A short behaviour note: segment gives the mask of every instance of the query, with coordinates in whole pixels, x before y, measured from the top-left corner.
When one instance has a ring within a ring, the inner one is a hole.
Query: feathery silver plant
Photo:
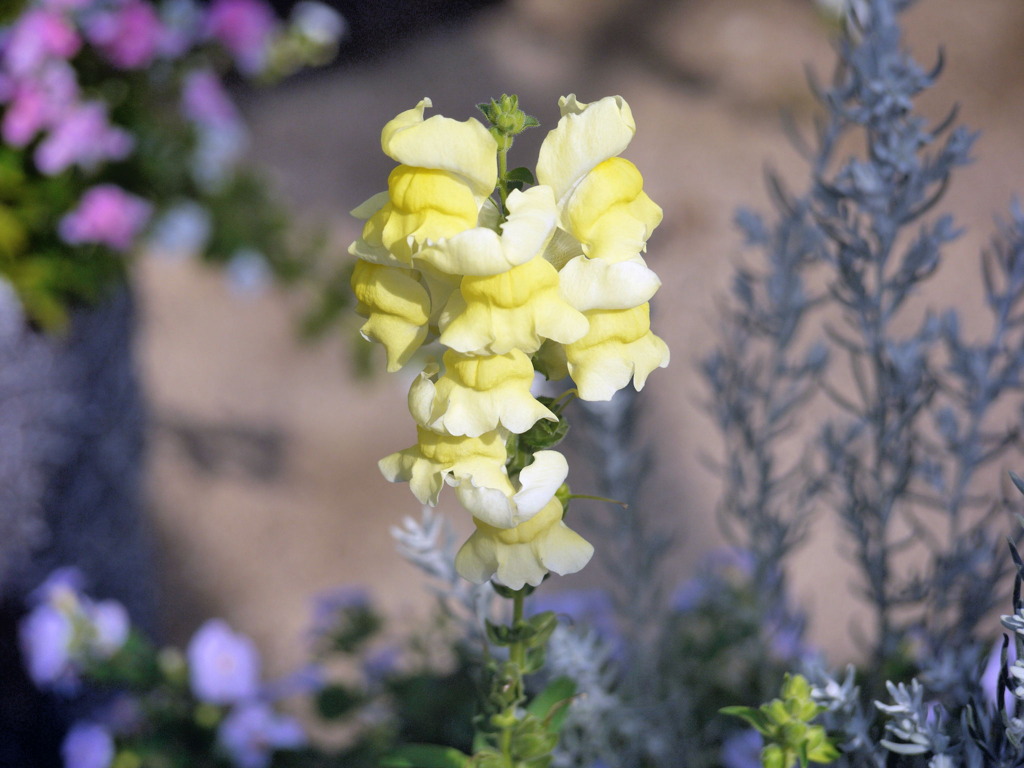
[[[993,319],[986,338],[968,341],[954,310],[915,320],[911,301],[940,266],[944,247],[960,234],[950,215],[931,216],[955,169],[968,162],[976,135],[955,125],[955,110],[935,125],[914,110],[915,99],[932,85],[942,69],[942,59],[930,70],[922,69],[903,48],[898,16],[912,0],[867,0],[848,6],[837,71],[827,88],[812,84],[823,108],[810,143],[792,134],[811,167],[812,182],[806,194],[794,196],[773,179],[771,189],[778,218],[770,224],[747,210],[737,217],[748,243],[762,255],[762,267],[737,270],[721,346],[703,364],[712,395],[711,409],[726,440],[724,519],[772,573],[805,537],[808,522],[823,492],[846,526],[848,552],[860,570],[861,588],[876,621],[873,636],[862,638],[872,662],[867,691],[881,695],[886,665],[908,662],[927,667],[974,643],[982,620],[999,599],[998,586],[1009,572],[998,554],[1007,511],[1001,500],[977,491],[985,469],[1018,442],[1018,430],[998,424],[995,408],[1019,393],[1024,354],[1024,219],[1016,206],[1010,223],[1003,223],[984,262],[985,305]],[[803,455],[824,453],[824,467],[811,468],[805,459],[782,467],[779,451],[801,426],[795,416],[821,391],[817,405],[832,408],[818,443],[806,445]],[[924,550],[927,565],[919,574],[902,566],[910,549]],[[824,323],[825,339],[811,338],[810,317]],[[963,687],[949,680],[951,698],[963,697]],[[812,295],[807,284],[824,285],[821,295]],[[931,674],[950,676],[937,666]]]

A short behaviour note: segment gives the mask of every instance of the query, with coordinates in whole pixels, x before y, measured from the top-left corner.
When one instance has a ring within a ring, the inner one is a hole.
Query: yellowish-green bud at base
[[[576,384],[581,399],[592,401],[606,401],[633,379],[635,388],[641,391],[651,371],[669,364],[669,351],[666,343],[650,331],[649,304],[644,304],[633,309],[604,311],[598,310],[586,313],[590,326],[589,333],[577,342],[566,345],[565,350],[569,373]]]
[[[222,718],[222,711],[218,706],[207,703],[199,703],[195,708],[193,714],[193,718],[196,724],[205,729],[211,729],[215,728]]]
[[[157,666],[163,678],[176,687],[187,683],[188,675],[187,663],[182,653],[174,648],[167,647],[160,650],[157,655]]]
[[[354,268],[351,283],[357,301],[356,312],[368,319],[359,331],[364,338],[381,343],[385,348],[387,356],[387,368],[391,372],[401,369],[419,348],[427,336],[430,313],[430,297],[419,281],[419,273],[414,270],[376,264],[358,260]]]

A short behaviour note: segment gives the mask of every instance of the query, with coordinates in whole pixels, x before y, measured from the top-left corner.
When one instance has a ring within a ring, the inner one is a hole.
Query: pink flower
[[[219,40],[235,58],[236,65],[243,73],[252,74],[259,72],[265,65],[269,45],[278,25],[277,20],[269,6],[259,0],[214,0],[210,7],[206,22],[207,34]]]
[[[111,125],[108,121],[104,105],[99,102],[88,102],[77,106],[61,117],[50,133],[38,146],[35,153],[35,162],[38,169],[46,175],[55,175],[74,165],[90,170],[108,159],[118,160],[127,157],[134,145],[133,137],[124,130]]]
[[[160,50],[164,31],[161,21],[152,5],[142,0],[129,0],[116,10],[96,15],[87,24],[86,33],[92,43],[100,49],[111,63],[122,69],[140,69],[150,64]]]
[[[34,9],[23,14],[12,27],[4,52],[4,62],[8,71],[15,75],[26,75],[37,69],[52,58],[69,59],[77,53],[81,44],[81,39],[71,22],[62,14],[54,10]]]
[[[127,251],[134,245],[136,237],[147,222],[152,212],[152,206],[144,200],[112,184],[103,184],[91,188],[84,193],[76,209],[62,218],[59,227],[59,234],[64,241],[73,245],[90,243],[104,245],[121,252]]]
[[[185,115],[189,120],[207,127],[230,126],[239,122],[239,115],[230,97],[224,89],[218,76],[208,68],[190,72],[185,80],[182,97],[182,108]]]
[[[259,681],[259,655],[252,640],[231,630],[227,623],[219,619],[213,619],[206,622],[191,639],[187,649],[192,691],[200,701],[216,704],[228,704],[254,698],[257,692]]]
[[[11,85],[11,93],[0,130],[5,142],[13,146],[24,147],[41,131],[50,127],[78,101],[78,86],[74,71],[67,62],[55,60],[50,62],[35,76],[19,80]]]

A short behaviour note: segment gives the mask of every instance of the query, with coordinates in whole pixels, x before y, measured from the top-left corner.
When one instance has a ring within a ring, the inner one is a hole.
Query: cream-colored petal
[[[560,575],[565,575],[578,572],[584,568],[593,556],[594,550],[593,546],[563,522],[559,521],[537,537],[533,544],[537,558],[544,568]]]
[[[635,132],[635,123],[628,105],[620,96],[607,97],[593,103],[581,106],[571,94],[561,104],[566,110],[556,126],[543,141],[536,166],[538,183],[552,187],[560,206],[575,186],[590,170],[605,160],[621,153],[629,144]]]
[[[539,561],[531,546],[527,544],[519,544],[498,548],[496,553],[498,562],[495,576],[497,581],[511,589],[522,589],[526,584],[537,586],[542,582],[548,571]]]
[[[662,210],[643,190],[643,178],[634,164],[620,157],[613,157],[599,164],[584,177],[565,201],[561,211],[560,224],[582,243],[584,253],[591,257],[619,261],[630,259],[645,250],[648,238],[664,217]]]
[[[358,206],[350,211],[351,215],[355,218],[362,220],[368,219],[376,213],[389,202],[389,194],[386,190],[374,195]]]
[[[456,570],[462,577],[475,584],[482,584],[489,580],[495,573],[498,567],[498,561],[496,551],[498,544],[496,540],[483,531],[476,530],[460,548],[455,557],[455,564]]]
[[[357,301],[356,312],[368,319],[359,331],[365,338],[382,343],[387,353],[388,371],[395,372],[405,365],[426,338],[428,317],[430,312],[429,296],[419,281],[419,273],[413,270],[374,264],[361,260],[355,263],[351,283]]]
[[[578,256],[567,263],[559,273],[562,293],[572,306],[583,312],[599,309],[627,309],[649,302],[662,283],[655,273],[647,267],[642,257],[638,255],[631,260],[615,263],[602,259],[592,259],[585,256]]]
[[[466,276],[462,281],[458,300],[453,299],[440,317],[441,344],[465,354],[504,354],[513,349],[519,349],[528,354],[535,352],[546,337],[565,344],[581,338],[587,331],[587,319],[566,302],[559,291],[557,270],[540,255],[523,264],[498,275],[487,277]]]
[[[421,504],[437,505],[439,494],[444,484],[444,480],[447,470],[435,463],[424,459],[419,451],[414,447],[391,454],[380,460],[378,466],[384,477],[391,482],[409,482],[411,491]]]
[[[461,176],[469,182],[477,196],[486,197],[494,190],[497,180],[497,143],[488,130],[477,120],[472,118],[462,122],[436,115],[428,119],[423,119],[424,108],[431,106],[430,99],[424,99],[412,110],[407,110],[385,125],[381,139],[382,149],[387,155],[401,164],[422,168],[441,169]]]
[[[523,522],[536,514],[551,501],[559,487],[564,483],[568,473],[568,463],[563,455],[553,450],[542,450],[535,453],[532,463],[520,471],[517,483],[520,488],[513,498],[517,510],[518,522]]]
[[[591,325],[588,334],[577,343],[566,345],[566,355],[570,374],[576,384],[581,400],[608,400],[632,378],[637,391],[642,389],[647,377],[654,369],[668,366],[669,352],[667,345],[650,331],[648,304],[631,309],[623,310],[597,310],[586,313]]]
[[[407,400],[410,413],[418,425],[430,428],[435,428],[434,421],[435,417],[433,412],[436,389],[433,379],[438,373],[439,366],[431,360],[417,376],[410,387]]]
[[[508,200],[509,216],[501,228],[501,233],[482,227],[473,228],[436,242],[418,252],[416,258],[429,263],[442,272],[455,275],[492,276],[506,271],[531,259],[544,250],[554,230],[557,214],[551,190],[545,187],[534,187],[526,192],[513,191]]]

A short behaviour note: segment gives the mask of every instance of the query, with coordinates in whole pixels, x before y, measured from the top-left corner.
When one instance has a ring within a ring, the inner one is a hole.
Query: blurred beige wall
[[[711,342],[715,297],[727,289],[731,266],[742,250],[730,220],[738,204],[767,209],[761,170],[771,164],[799,189],[805,185],[805,169],[782,135],[779,113],[786,108],[805,121],[812,106],[804,80],[805,63],[826,74],[833,61],[825,26],[807,0],[512,0],[461,29],[424,36],[388,60],[320,73],[244,99],[253,130],[253,158],[269,167],[300,220],[327,225],[341,259],[360,227],[346,212],[383,187],[392,163],[379,152],[379,131],[385,121],[429,95],[437,112],[461,119],[474,115],[474,103],[511,91],[546,127],[516,143],[515,162],[532,166],[542,133],[557,121],[557,96],[574,91],[583,101],[620,93],[631,105],[639,130],[626,155],[644,172],[648,192],[665,210],[665,221],[650,242],[648,260],[664,281],[655,303],[655,329],[672,347],[672,366],[653,374],[642,396],[658,461],[641,509],[679,537],[670,561],[670,579],[683,578],[703,554],[722,543],[713,517],[719,482],[699,462],[699,451],[714,451],[717,437],[699,408],[703,393],[694,366]],[[256,637],[278,673],[298,662],[312,594],[342,584],[364,584],[396,618],[421,609],[427,598],[418,574],[395,553],[387,528],[420,511],[407,486],[391,486],[377,473],[376,459],[414,442],[414,429],[404,407],[408,375],[353,379],[348,337],[304,347],[295,340],[296,298],[274,294],[237,298],[219,275],[181,263],[151,260],[140,271],[144,319],[139,348],[152,403],[151,498],[160,544],[169,638],[182,642],[202,619],[219,614]],[[923,105],[935,117],[958,100],[963,121],[984,131],[974,165],[959,173],[945,204],[970,231],[949,250],[949,264],[924,302],[976,306],[977,255],[991,229],[992,214],[1003,211],[1014,192],[1024,193],[1024,45],[1024,5],[1017,0],[924,0],[908,17],[908,38],[919,59],[928,64],[941,43],[949,61],[940,85]],[[846,585],[852,574],[835,555],[843,538],[825,514],[812,544],[795,559],[794,589],[812,612],[812,638],[828,647],[837,661],[852,651],[847,633],[859,610]],[[582,574],[559,581],[564,588],[589,583],[601,572],[594,564]]]

